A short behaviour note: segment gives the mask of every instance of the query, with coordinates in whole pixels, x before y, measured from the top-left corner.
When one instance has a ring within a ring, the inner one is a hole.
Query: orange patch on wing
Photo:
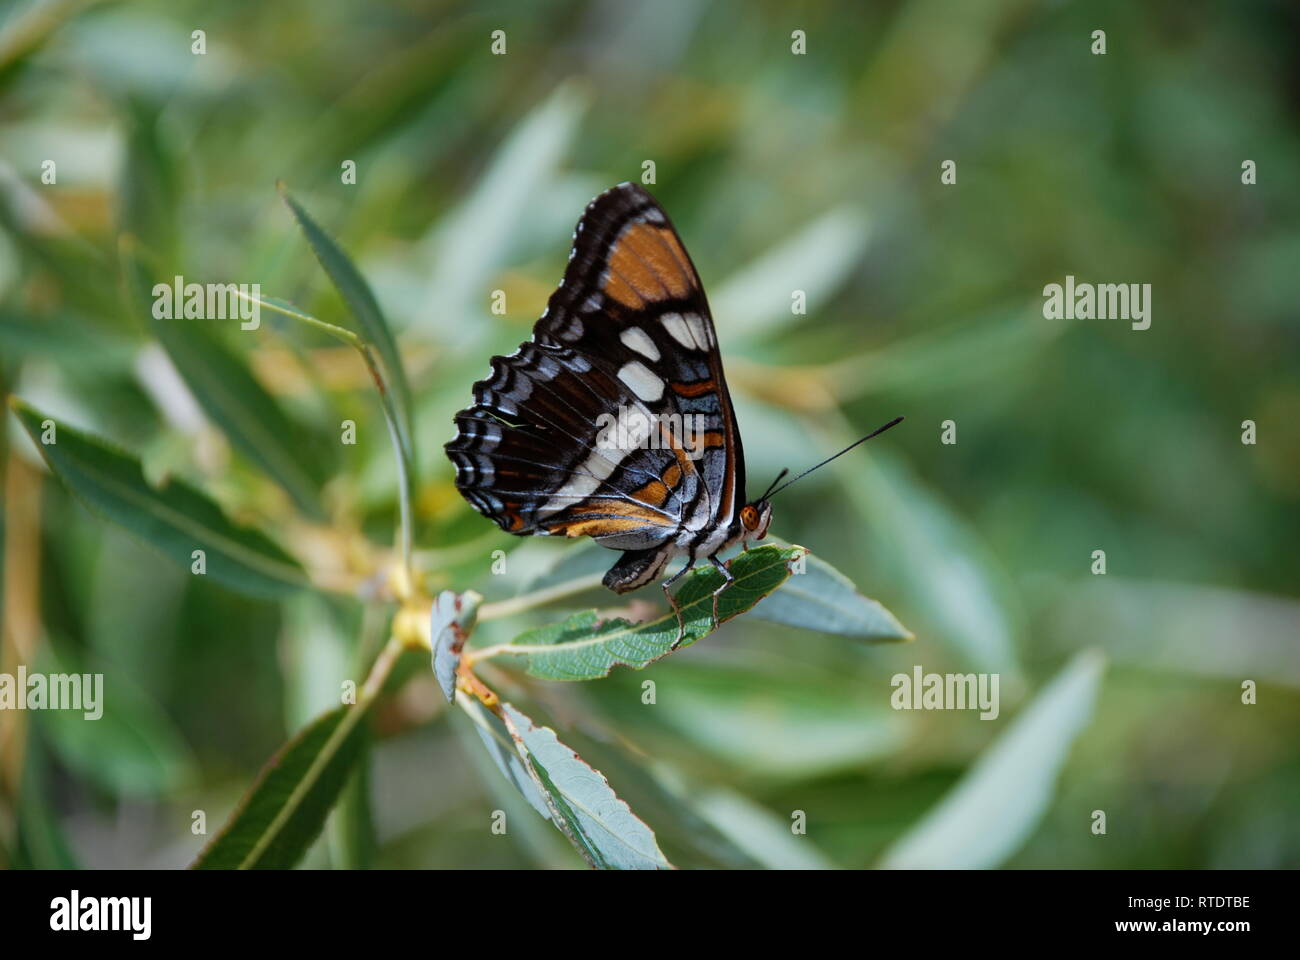
[[[561,533],[568,538],[574,538],[582,536],[598,536],[629,531],[641,528],[643,524],[633,519],[617,518],[595,518],[586,520],[561,522],[548,528],[554,533]]]
[[[716,383],[712,380],[706,380],[693,383],[672,383],[671,387],[674,392],[683,397],[697,397],[710,392],[716,392]]]
[[[690,455],[682,445],[677,442],[676,438],[670,435],[669,440],[669,445],[676,459],[676,466],[686,475],[694,475],[697,471]]]
[[[508,531],[512,532],[517,531],[523,528],[525,524],[522,518],[518,512],[519,504],[507,503],[503,514],[509,522]]]
[[[671,263],[677,272],[673,275],[681,279],[682,287],[680,292],[674,291],[674,296],[685,296],[696,284],[695,279],[690,271],[689,258],[673,231],[665,228],[655,228],[658,239],[672,251],[668,254]]]
[[[672,231],[643,223],[634,223],[625,228],[611,249],[603,292],[628,307],[638,308],[649,302],[671,298],[685,297],[695,286],[695,280],[689,269],[686,254]]]
[[[703,436],[703,443],[706,448],[724,447],[726,444],[725,436],[719,432],[706,432]]]
[[[664,473],[662,479],[664,484],[671,488],[675,488],[680,480],[682,475],[682,469],[676,464],[672,464]]]
[[[668,496],[668,487],[659,480],[652,480],[631,494],[636,499],[651,506],[661,507]]]
[[[605,295],[627,307],[634,309],[641,309],[645,304],[645,300],[620,276],[610,271],[607,275],[602,289]]]
[[[668,525],[668,521],[657,512],[625,501],[606,501],[602,503],[583,505],[581,511],[574,512],[611,514],[617,512],[619,516],[597,516],[584,519],[565,520],[549,525],[548,529],[553,533],[561,533],[567,537],[591,536],[596,537],[635,531],[649,527],[660,527]]]
[[[661,525],[666,522],[661,514],[649,507],[625,499],[608,497],[599,497],[574,505],[568,512],[570,516],[583,516],[598,515],[603,516],[616,515],[621,518],[627,517],[639,520],[650,524]],[[558,521],[562,524],[569,521]]]

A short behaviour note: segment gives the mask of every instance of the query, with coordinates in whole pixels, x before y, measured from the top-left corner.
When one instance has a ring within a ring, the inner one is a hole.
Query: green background
[[[562,272],[575,219],[593,195],[656,164],[653,190],[675,221],[708,289],[745,443],[752,496],[784,465],[798,469],[900,413],[907,422],[777,499],[772,532],[831,561],[917,633],[915,644],[884,647],[742,619],[662,664],[582,685],[546,684],[505,669],[493,677],[609,777],[678,866],[873,866],[897,850],[1079,650],[1102,650],[1106,665],[1079,732],[1010,752],[997,781],[1032,809],[975,809],[941,848],[940,863],[1022,867],[1272,867],[1300,865],[1299,649],[1300,339],[1300,83],[1295,8],[1287,4],[1084,3],[355,3],[291,2],[16,3],[0,13],[0,373],[4,390],[142,457],[150,479],[185,478],[315,569],[342,570],[360,587],[392,537],[397,484],[382,418],[364,370],[344,346],[264,314],[261,331],[212,328],[286,410],[285,446],[321,480],[325,524],[314,524],[160,372],[147,318],[125,302],[118,263],[119,236],[137,236],[164,278],[250,283],[337,323],[348,316],[274,190],[282,179],[365,273],[398,336],[415,403],[417,548],[430,589],[473,587],[500,600],[575,546],[521,541],[498,532],[458,497],[440,447],[490,357],[523,341]],[[0,851],[11,866],[184,866],[200,848],[190,814],[206,811],[210,836],[279,744],[337,699],[340,680],[385,636],[387,609],[307,592],[281,603],[245,598],[193,577],[74,502],[5,416],[5,658],[105,673],[105,718],[29,713],[17,738],[0,744]],[[367,771],[305,863],[394,866],[579,866],[563,839],[515,801],[453,724],[426,667],[376,715]],[[1000,673],[1002,716],[890,710],[890,677],[915,666]],[[1124,320],[1045,321],[1041,289],[1070,275],[1087,282],[1152,284],[1152,328],[1134,332]],[[483,643],[559,617],[550,610],[484,628]],[[491,810],[512,810],[510,836],[489,834]],[[337,443],[342,418],[358,422],[357,446]],[[504,577],[488,572],[496,549],[510,551]],[[807,813],[808,835],[790,834],[793,810]],[[1242,705],[1242,681],[1258,682],[1258,704]],[[790,312],[792,290],[807,292],[807,315]],[[657,681],[657,704],[641,704],[643,680]],[[206,55],[191,54],[192,30],[206,31]],[[791,31],[806,31],[807,54],[791,53]],[[1107,575],[1091,574],[1093,550],[1106,551]],[[1091,54],[1093,30],[1106,30],[1106,55]],[[943,161],[956,161],[956,185],[939,182]],[[1106,835],[1091,833],[1093,810],[1106,811]],[[957,443],[940,443],[943,421],[956,421]],[[1258,443],[1241,443],[1243,420],[1256,422]],[[1257,164],[1258,184],[1242,185],[1244,160]]]

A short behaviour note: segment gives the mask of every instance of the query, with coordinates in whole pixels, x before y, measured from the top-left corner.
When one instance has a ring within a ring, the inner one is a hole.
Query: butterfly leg
[[[684,638],[684,620],[680,609],[669,589],[672,584],[693,568],[694,564],[693,558],[678,571],[663,582],[662,587],[666,598],[673,610],[677,620],[678,632],[670,650],[676,650]]]
[[[734,582],[734,576],[724,564],[715,555],[709,557],[711,564],[720,571],[724,578],[723,582],[712,594],[712,606],[713,628],[717,628],[719,624],[718,619],[718,598],[721,592]]]

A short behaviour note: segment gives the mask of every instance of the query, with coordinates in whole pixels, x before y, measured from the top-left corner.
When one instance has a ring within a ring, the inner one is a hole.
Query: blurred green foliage
[[[23,716],[0,744],[0,853],[13,866],[183,866],[198,852],[190,812],[203,809],[214,832],[271,752],[336,699],[387,636],[386,610],[356,601],[392,544],[399,482],[373,385],[349,348],[266,312],[256,334],[212,328],[214,356],[243,363],[276,406],[329,525],[313,524],[221,421],[166,375],[149,315],[123,291],[118,244],[134,236],[164,278],[251,284],[333,322],[348,315],[274,190],[281,178],[356,260],[394,329],[412,395],[417,558],[430,590],[473,587],[500,601],[577,546],[510,539],[487,524],[457,496],[440,446],[489,358],[524,340],[562,271],[572,225],[591,196],[656,164],[654,192],[675,219],[709,289],[755,487],[900,413],[907,423],[782,495],[772,531],[831,561],[917,633],[914,645],[871,648],[746,617],[661,664],[583,685],[554,685],[503,670],[499,688],[548,717],[650,825],[677,866],[858,866],[903,861],[940,837],[940,862],[1033,867],[1300,866],[1299,452],[1300,448],[1300,69],[1291,4],[943,2],[835,3],[391,3],[17,2],[0,11],[0,372],[4,390],[141,456],[150,480],[184,479],[343,589],[256,601],[197,578],[90,514],[49,476],[12,416],[5,425],[5,671],[16,662],[73,664],[107,674],[105,718],[89,725],[49,712]],[[430,673],[411,667],[411,681],[375,715],[368,767],[306,863],[411,867],[576,866],[579,861],[477,754],[462,717],[449,717]],[[1002,717],[889,710],[890,676],[913,668],[1000,672]],[[1153,285],[1153,326],[1138,333],[1121,320],[1044,321],[1041,288],[1065,278]],[[1031,708],[1059,733],[1001,741],[1043,689],[1062,696]],[[484,625],[483,644],[560,617],[551,610]],[[934,825],[942,798],[977,795],[971,819]],[[509,811],[510,839],[488,834],[488,814]],[[356,446],[336,443],[341,419],[358,423]],[[510,551],[506,576],[488,573],[496,549]],[[1241,705],[1242,681],[1259,682],[1258,705]],[[790,835],[793,810],[807,812],[808,836]],[[506,315],[489,312],[491,290],[506,290]],[[657,706],[640,703],[644,679],[657,681]],[[1107,812],[1107,836],[1090,833],[1092,811]],[[794,289],[808,294],[807,316],[789,310]],[[791,31],[806,31],[807,54],[791,54]],[[942,161],[956,160],[957,184],[940,183]],[[1090,53],[1094,29],[1107,31],[1107,54]],[[1096,549],[1107,551],[1107,575],[1089,573]],[[952,419],[959,442],[940,444],[940,423]],[[1242,161],[1255,161],[1259,183],[1242,185]],[[495,29],[506,30],[507,54],[489,52]],[[1257,444],[1240,442],[1245,419],[1257,422]]]

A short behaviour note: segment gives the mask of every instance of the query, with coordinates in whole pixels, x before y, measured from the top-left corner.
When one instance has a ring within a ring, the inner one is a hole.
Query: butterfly
[[[471,506],[511,534],[590,538],[622,554],[603,577],[604,586],[621,595],[655,581],[673,558],[685,556],[688,561],[661,585],[678,622],[677,646],[684,636],[684,621],[669,586],[705,559],[724,577],[712,596],[715,625],[718,596],[735,578],[717,556],[730,548],[764,538],[771,520],[771,500],[787,471],[782,471],[762,496],[748,501],[742,440],[725,379],[715,328],[699,275],[666,212],[642,186],[624,182],[594,198],[577,224],[565,274],[528,340],[510,355],[492,357],[488,376],[473,385],[473,404],[454,415],[457,434],[444,448],[456,471],[455,485]]]

